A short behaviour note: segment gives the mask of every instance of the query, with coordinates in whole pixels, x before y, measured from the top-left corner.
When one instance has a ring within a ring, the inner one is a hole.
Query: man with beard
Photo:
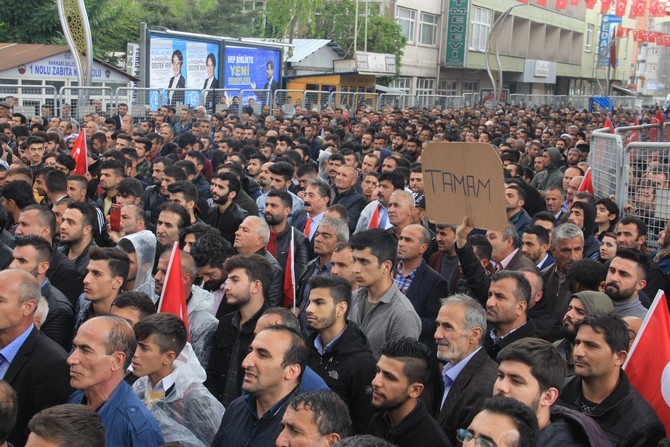
[[[222,236],[232,244],[234,242],[235,232],[248,214],[233,201],[241,187],[241,183],[233,173],[219,173],[212,178],[211,183],[211,191],[214,204],[210,209],[206,219],[206,223],[216,228],[221,232]]]
[[[158,217],[158,208],[166,201],[168,194],[167,188],[164,194],[161,190],[161,185],[164,179],[164,171],[167,166],[171,166],[173,162],[171,159],[163,157],[158,157],[153,160],[151,175],[152,183],[153,184],[144,191],[141,202],[148,222],[152,228],[154,226]]]
[[[451,443],[442,429],[430,415],[428,409],[420,397],[428,380],[431,362],[431,353],[427,346],[410,337],[401,337],[387,341],[381,348],[381,356],[377,363],[377,372],[372,382],[372,406],[379,411],[371,420],[367,433],[387,440],[400,447],[427,446],[451,446]]]
[[[226,406],[241,394],[243,374],[241,363],[254,337],[254,329],[258,320],[266,308],[265,298],[272,279],[272,268],[268,261],[258,254],[233,256],[224,261],[223,268],[228,274],[224,287],[226,302],[238,310],[222,316],[214,336],[211,360],[207,368],[207,379],[204,385]]]
[[[605,432],[614,446],[656,446],[665,436],[665,430],[654,410],[630,383],[622,367],[628,355],[629,343],[628,329],[624,321],[616,315],[597,313],[586,317],[575,325],[576,329],[575,344],[573,351],[575,363],[575,377],[566,383],[560,395],[558,403],[591,417]]]
[[[540,431],[536,445],[544,447],[563,446],[567,445],[576,446],[583,445],[596,446],[609,445],[609,441],[603,431],[593,420],[578,412],[555,404],[566,380],[566,370],[565,363],[554,346],[544,340],[529,338],[513,342],[498,353],[499,362],[498,377],[493,388],[493,395],[516,399],[531,409],[536,415]]]
[[[42,332],[68,351],[71,346],[74,317],[74,310],[72,305],[62,293],[50,283],[45,274],[50,266],[53,250],[51,244],[46,239],[33,235],[17,238],[13,253],[13,260],[9,268],[26,271],[36,278],[40,286],[40,292],[47,303],[49,310],[46,317],[39,328]]]
[[[96,223],[96,215],[95,211],[91,205],[78,202],[69,203],[63,215],[63,221],[60,227],[60,243],[59,250],[73,262],[80,276],[83,277],[86,273],[86,269],[89,263],[89,258],[88,253],[90,248],[95,245],[93,238],[93,234]]]
[[[215,315],[219,320],[227,308],[225,304],[221,306],[222,301],[225,296],[224,283],[226,278],[226,274],[223,268],[225,261],[236,253],[231,244],[221,236],[217,234],[205,234],[197,238],[197,239],[190,252],[194,259],[198,273],[198,277],[202,278],[204,283],[202,287],[214,295],[214,301],[213,306],[210,312]]]
[[[557,329],[565,314],[571,296],[568,283],[565,279],[569,268],[573,263],[582,259],[584,240],[582,230],[574,224],[566,223],[559,226],[554,230],[551,240],[554,256],[556,260],[555,264],[541,271],[541,275],[544,282],[542,305],[545,306],[546,313],[551,316]],[[548,337],[549,340],[557,340],[558,334],[552,332]]]
[[[102,162],[99,178],[99,187],[105,191],[98,199],[98,206],[102,209],[105,216],[108,216],[112,204],[116,203],[117,187],[118,183],[124,178],[124,167],[122,163],[116,160],[106,160]]]
[[[261,189],[261,195],[266,194],[271,189],[270,182],[270,173],[269,168],[275,163],[267,161],[261,164],[258,170],[258,173],[256,178]]]
[[[607,313],[613,311],[613,305],[611,300],[606,294],[596,291],[585,290],[573,294],[562,322],[563,325],[560,332],[565,338],[555,342],[554,343],[563,359],[567,365],[567,376],[569,380],[574,374],[574,362],[572,356],[572,350],[576,333],[575,328],[575,324],[583,319],[588,315],[598,312]]]
[[[325,181],[316,178],[309,181],[305,190],[304,197],[304,208],[307,213],[307,218],[303,227],[298,227],[308,239],[310,243],[310,258],[313,257],[314,239],[319,223],[324,216],[327,209],[332,199],[332,191]]]
[[[367,229],[376,228],[388,229],[392,227],[391,223],[388,216],[388,208],[392,193],[397,190],[403,190],[405,187],[405,180],[402,174],[395,172],[384,172],[379,177],[378,185],[372,195],[376,199],[366,205],[364,209],[360,212],[360,216],[357,220],[354,232],[360,232]]]
[[[365,335],[356,324],[347,320],[348,311],[351,300],[351,286],[346,279],[333,276],[315,276],[310,278],[308,286],[310,291],[305,309],[307,326],[313,331],[307,342],[310,352],[308,365],[325,381],[329,388],[339,394],[346,404],[354,422],[354,430],[359,433],[365,433],[372,415],[370,383],[375,376],[375,362]]]
[[[288,217],[291,211],[292,199],[290,193],[286,191],[272,189],[267,196],[264,214],[265,219],[270,228],[270,238],[265,248],[276,258],[280,266],[285,266],[285,284],[292,284],[293,278],[289,276],[303,271],[308,261],[309,247],[309,241],[302,233],[288,223]],[[296,297],[297,287],[294,285],[288,288],[285,287],[283,304],[285,308],[296,304]]]
[[[515,341],[523,338],[536,336],[536,328],[533,322],[528,319],[526,313],[531,297],[532,289],[530,284],[522,272],[502,270],[491,275],[491,282],[486,303],[486,312],[489,329],[482,345],[492,359],[496,358],[501,349]]]
[[[626,317],[631,316],[644,319],[647,313],[647,309],[641,304],[638,294],[646,285],[646,273],[649,263],[648,257],[636,250],[622,249],[617,251],[616,255],[610,263],[605,282],[605,287],[604,292],[612,300],[614,307],[614,313],[620,317]]]
[[[166,251],[171,251],[174,243],[179,240],[179,236],[182,230],[186,228],[189,224],[189,215],[187,210],[179,204],[168,202],[163,205],[159,210],[156,231],[156,239],[158,243],[156,246],[156,252],[157,256]]]

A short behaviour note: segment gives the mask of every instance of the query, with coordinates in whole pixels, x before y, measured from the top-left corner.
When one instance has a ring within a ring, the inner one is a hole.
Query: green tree
[[[254,34],[253,21],[258,14],[253,11],[243,11],[243,5],[242,0],[139,0],[139,4],[143,12],[142,19],[151,27],[165,27],[177,31],[206,34],[218,36],[241,37],[248,37]]]
[[[353,58],[353,43],[355,34],[355,22],[356,4],[354,0],[325,1],[321,0],[267,0],[265,4],[265,20],[266,26],[263,32],[266,37],[284,39],[293,37],[300,38],[313,38],[332,39],[346,51],[345,58]],[[406,40],[399,25],[391,18],[379,14],[378,6],[375,11],[374,3],[370,3],[367,24],[367,51],[392,54],[396,55],[396,65],[399,69]],[[365,12],[362,2],[359,6],[359,15],[357,49],[362,50],[365,46]]]

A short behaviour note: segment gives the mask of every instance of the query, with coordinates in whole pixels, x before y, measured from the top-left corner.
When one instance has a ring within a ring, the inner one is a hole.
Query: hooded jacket
[[[578,208],[582,210],[584,215],[584,223],[582,229],[584,237],[583,259],[589,258],[598,260],[599,254],[600,241],[594,236],[594,228],[595,224],[594,220],[596,214],[594,206],[589,203],[581,202],[574,202],[572,209]]]
[[[551,165],[536,175],[531,182],[531,186],[532,186],[541,191],[543,191],[551,187],[555,187],[562,188],[563,175],[559,169],[562,165],[562,157],[559,150],[553,147],[550,147],[545,149],[549,154],[551,161]]]
[[[149,297],[154,297],[154,280],[152,276],[152,271],[154,264],[156,249],[156,238],[155,234],[147,230],[142,231],[125,236],[120,239],[126,239],[132,243],[137,257],[137,271],[135,275],[135,286],[134,291],[146,293]]]
[[[319,334],[315,332],[309,338],[307,343],[311,352],[307,365],[323,378],[330,389],[338,394],[344,401],[350,410],[356,433],[366,433],[370,419],[374,413],[371,403],[372,394],[371,383],[376,371],[376,363],[365,335],[355,322],[348,321],[347,325],[342,333],[326,351],[323,355],[318,352],[314,343]]]

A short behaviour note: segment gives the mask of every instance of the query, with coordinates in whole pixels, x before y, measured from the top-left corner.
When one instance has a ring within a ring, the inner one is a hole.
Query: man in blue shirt
[[[137,344],[133,330],[127,320],[114,316],[103,316],[90,319],[80,326],[73,342],[74,348],[67,361],[70,366],[70,385],[77,390],[70,398],[68,403],[81,403],[97,411],[104,424],[108,445],[147,447],[158,446],[165,443],[155,419],[123,379],[134,354]]]
[[[300,392],[299,383],[304,370],[308,354],[306,343],[298,331],[281,325],[275,325],[260,331],[250,345],[249,353],[242,363],[245,373],[242,388],[247,394],[235,399],[227,408],[211,447],[238,446],[259,447],[273,445],[282,430],[281,421],[289,399]]]

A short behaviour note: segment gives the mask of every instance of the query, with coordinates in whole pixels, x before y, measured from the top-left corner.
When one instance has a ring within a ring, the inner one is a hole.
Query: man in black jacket
[[[489,325],[484,341],[483,346],[492,359],[496,359],[498,353],[501,349],[515,341],[523,338],[536,336],[536,329],[533,323],[527,319],[526,310],[531,298],[531,288],[530,284],[522,272],[501,270],[491,275],[491,283],[489,287],[489,297],[486,303],[487,320]]]
[[[615,446],[656,446],[665,436],[664,427],[653,409],[629,382],[625,373],[621,368],[626,359],[629,343],[627,326],[623,320],[611,314],[596,314],[589,315],[574,325],[577,332],[573,354],[575,365],[575,377],[566,384],[559,398],[559,404],[581,412],[594,419],[605,432]]]
[[[223,237],[233,244],[235,237],[235,232],[248,214],[233,201],[241,187],[240,182],[234,174],[230,173],[221,173],[214,176],[211,181],[211,191],[214,204],[209,211],[206,220],[207,224],[219,229]]]
[[[13,261],[10,267],[28,272],[34,276],[40,285],[41,292],[48,305],[48,313],[40,328],[43,333],[58,343],[64,350],[69,350],[72,345],[74,322],[74,308],[64,295],[50,283],[46,276],[46,272],[50,265],[53,249],[48,241],[38,236],[25,236],[17,239],[13,254]]]
[[[443,430],[432,417],[420,397],[429,376],[431,352],[425,345],[409,337],[402,337],[387,341],[381,349],[381,356],[377,364],[377,372],[372,382],[372,406],[380,411],[372,417],[367,433],[386,439],[399,447],[443,447],[452,445]]]
[[[527,338],[515,342],[505,347],[498,355],[499,366],[497,379],[493,389],[494,396],[502,396],[514,398],[526,405],[535,412],[540,430],[537,444],[546,447],[572,445],[606,446],[611,445],[605,433],[592,419],[578,412],[555,404],[566,380],[566,364],[555,346],[544,340],[533,338]]]
[[[348,406],[356,432],[364,434],[374,410],[371,405],[371,389],[370,384],[375,374],[375,363],[366,336],[355,323],[346,320],[351,300],[351,286],[346,279],[334,276],[315,276],[309,279],[308,285],[310,292],[307,306],[305,310],[308,327],[314,331],[308,341],[310,352],[309,366],[322,377],[330,389],[338,393]]]
[[[14,388],[18,396],[18,413],[16,423],[7,440],[15,446],[23,446],[27,438],[27,425],[32,416],[45,408],[65,403],[72,390],[70,386],[69,368],[66,362],[67,354],[59,345],[36,329],[32,322],[40,293],[38,281],[27,272],[13,269],[0,271],[3,303],[0,307],[0,320],[2,324],[0,335],[0,349],[5,349],[11,342],[16,350],[8,350],[7,355],[0,367],[0,374],[6,382]]]

